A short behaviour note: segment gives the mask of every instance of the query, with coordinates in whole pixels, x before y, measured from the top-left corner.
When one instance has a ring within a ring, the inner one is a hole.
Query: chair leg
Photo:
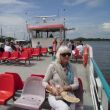
[[[77,63],[77,59],[76,57],[76,61]]]
[[[25,61],[25,66],[26,64],[26,59]]]
[[[29,60],[29,65],[30,63],[30,58]]]
[[[13,101],[17,100],[15,99],[17,98],[13,97]]]

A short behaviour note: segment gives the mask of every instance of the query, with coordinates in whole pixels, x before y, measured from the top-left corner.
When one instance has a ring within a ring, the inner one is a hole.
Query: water
[[[91,41],[87,43],[90,44],[93,48],[93,56],[96,62],[100,68],[102,72],[103,72],[105,77],[109,84],[110,84],[110,41]]]

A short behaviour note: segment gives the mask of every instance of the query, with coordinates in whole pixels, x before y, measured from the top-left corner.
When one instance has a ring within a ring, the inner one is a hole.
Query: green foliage
[[[11,40],[15,40],[15,38],[11,37],[6,37],[6,40],[11,41]]]
[[[78,41],[84,41],[86,39],[82,37],[80,37],[73,40]]]
[[[5,39],[2,37],[0,37],[0,42],[5,42]]]
[[[10,43],[11,40],[15,40],[15,38],[11,37],[2,36],[2,38],[0,35],[0,42],[5,42],[5,40],[9,41]]]

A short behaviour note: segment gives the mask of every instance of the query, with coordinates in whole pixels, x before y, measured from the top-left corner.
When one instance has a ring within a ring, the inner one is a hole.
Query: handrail
[[[94,59],[91,58],[91,59],[93,63],[94,68],[97,74],[101,81],[103,87],[107,96],[109,101],[110,101],[110,87],[105,78],[103,74],[99,68],[97,64]]]

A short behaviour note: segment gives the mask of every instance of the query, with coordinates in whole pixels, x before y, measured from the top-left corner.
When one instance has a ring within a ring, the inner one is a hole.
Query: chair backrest
[[[3,52],[0,52],[0,57],[2,57]]]
[[[42,78],[36,76],[32,76],[30,77],[26,80],[26,81],[24,85],[23,92],[21,93],[25,94],[28,94],[37,95],[41,96],[45,98],[45,89],[42,85]]]
[[[19,58],[20,54],[19,51],[15,51],[11,53],[11,57],[15,57]]]
[[[7,91],[12,93],[13,95],[15,93],[14,86],[14,79],[12,75],[6,74],[0,74],[0,91]]]
[[[30,58],[32,57],[32,52],[29,48],[27,51]]]
[[[23,51],[27,51],[28,48],[22,48]]]
[[[30,50],[32,54],[34,50],[34,49],[35,48],[28,48],[29,52]]]
[[[18,73],[9,72],[5,72],[5,74],[9,74],[13,75],[15,84],[14,87],[15,85],[15,91],[23,89],[23,85],[24,85],[22,80]]]
[[[29,56],[28,51],[23,51],[20,56],[21,57],[29,58]]]
[[[83,92],[83,84],[81,78],[78,77],[79,87],[80,91]]]
[[[2,57],[9,58],[11,54],[10,52],[3,52]]]
[[[80,54],[79,50],[77,49],[75,49],[75,56],[79,56]]]
[[[79,86],[77,90],[74,91],[76,97],[80,98],[81,102],[82,104],[83,102],[83,92],[84,92],[83,88],[83,84],[81,78],[78,77]]]
[[[31,76],[35,76],[39,77],[43,79],[45,76],[44,74],[31,74]]]
[[[41,54],[41,48],[34,48],[33,54],[34,53]]]
[[[46,48],[41,48],[41,53],[47,53],[48,51],[48,49]]]

